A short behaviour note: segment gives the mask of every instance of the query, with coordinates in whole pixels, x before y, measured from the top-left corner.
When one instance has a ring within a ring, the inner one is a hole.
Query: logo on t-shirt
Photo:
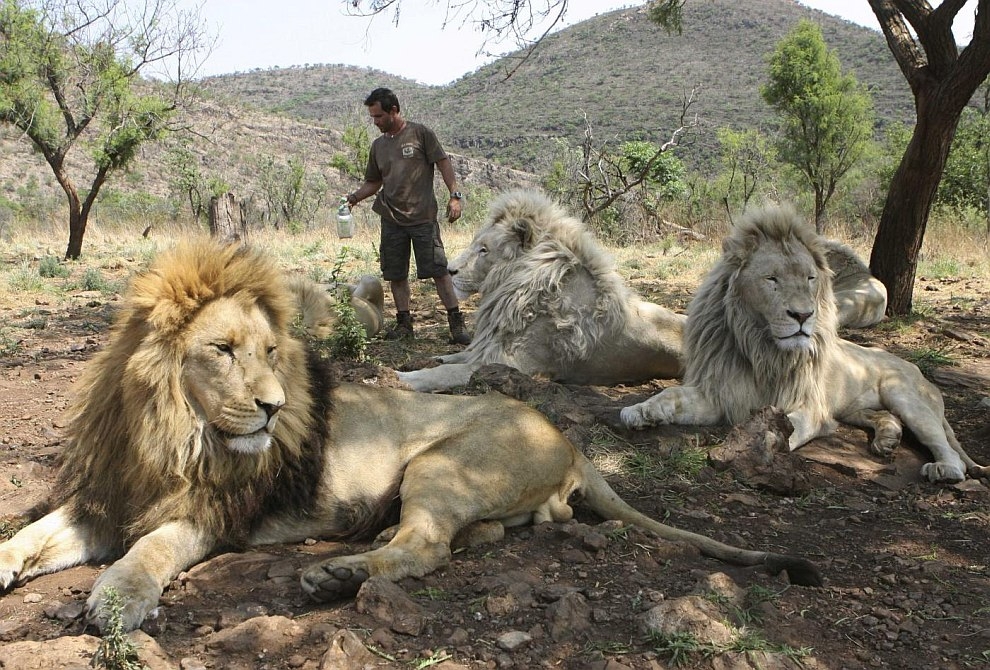
[[[415,147],[412,145],[406,145],[402,147],[402,156],[405,158],[412,158],[415,153]]]

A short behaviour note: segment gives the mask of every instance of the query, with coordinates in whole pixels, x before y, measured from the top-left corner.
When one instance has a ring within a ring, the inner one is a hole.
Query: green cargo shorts
[[[381,224],[380,249],[380,264],[383,278],[387,281],[396,281],[409,278],[410,247],[415,255],[418,279],[436,278],[448,274],[446,257],[440,233],[440,228],[437,222],[409,225],[399,225],[383,217]]]

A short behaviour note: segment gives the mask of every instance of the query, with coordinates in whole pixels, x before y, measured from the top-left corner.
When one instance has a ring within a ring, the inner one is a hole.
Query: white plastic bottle
[[[354,229],[353,220],[351,209],[347,202],[347,198],[341,198],[337,211],[337,232],[339,238],[349,238],[353,236]]]

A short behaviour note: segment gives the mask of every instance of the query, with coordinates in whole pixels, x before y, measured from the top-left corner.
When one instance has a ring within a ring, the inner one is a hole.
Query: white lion
[[[473,372],[484,364],[503,363],[530,375],[539,375],[567,383],[606,385],[660,378],[673,378],[682,375],[681,342],[685,317],[642,299],[626,286],[610,257],[583,224],[539,192],[518,189],[504,194],[493,203],[486,224],[477,232],[468,248],[448,265],[459,297],[480,293],[474,340],[464,351],[439,358],[443,365],[399,374],[400,379],[416,391],[439,391],[466,384]]]
[[[969,476],[990,476],[990,468],[977,465],[962,449],[944,416],[943,398],[935,386],[927,381],[916,366],[880,349],[865,348],[841,339],[836,334],[837,311],[824,242],[788,208],[771,208],[754,213],[732,231],[723,244],[723,256],[704,280],[690,306],[685,331],[685,373],[683,385],[668,388],[644,402],[622,409],[621,421],[632,429],[658,424],[686,424],[705,425],[746,420],[753,410],[772,404],[786,412],[794,428],[789,444],[792,450],[817,437],[833,433],[838,421],[877,430],[872,446],[876,453],[886,454],[898,444],[902,421],[936,458],[922,467],[922,474],[930,481],[957,482]]]
[[[338,301],[347,299],[355,316],[369,338],[380,332],[384,323],[384,292],[380,279],[370,275],[362,275],[356,284],[338,287],[336,291],[329,285],[316,283],[302,276],[292,277],[288,282],[288,288],[295,298],[302,321],[302,328],[309,335],[318,339],[326,339],[335,330],[339,316],[337,305]]]
[[[868,267],[851,248],[837,241],[822,239],[828,263],[833,273],[832,284],[838,311],[838,323],[839,327],[862,328],[875,324],[884,318],[887,302],[887,289],[879,280],[872,276]]]

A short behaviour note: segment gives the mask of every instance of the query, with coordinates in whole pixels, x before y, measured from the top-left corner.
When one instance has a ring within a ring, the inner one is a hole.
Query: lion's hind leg
[[[8,541],[0,545],[0,591],[7,589],[16,583],[23,582],[40,575],[55,572],[90,561],[109,557],[109,548],[101,545],[93,533],[85,526],[72,522],[68,511],[64,508],[59,508],[22,529]]]
[[[943,416],[942,421],[947,440],[950,446],[954,449],[966,466],[967,473],[970,477],[977,478],[990,478],[990,466],[982,466],[978,464],[967,454],[958,441],[951,426]]]
[[[977,466],[963,451],[946,421],[923,403],[910,408],[904,407],[902,412],[895,410],[920,443],[928,448],[935,461],[924,464],[921,471],[923,476],[930,482],[959,482],[965,479],[968,466]]]
[[[301,578],[302,588],[317,601],[329,601],[353,596],[368,577],[379,576],[395,581],[408,577],[422,576],[448,563],[451,555],[451,545],[459,532],[489,515],[477,510],[477,488],[459,474],[442,452],[438,453],[428,452],[413,459],[406,468],[400,490],[401,504],[400,521],[391,540],[384,546],[364,553],[330,558],[305,569]]]

